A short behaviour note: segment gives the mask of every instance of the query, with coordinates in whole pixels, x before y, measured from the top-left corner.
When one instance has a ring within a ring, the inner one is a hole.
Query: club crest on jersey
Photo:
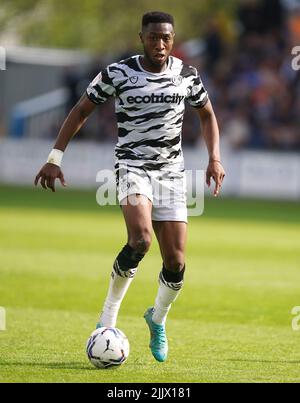
[[[138,81],[138,76],[133,76],[129,78],[129,79],[132,84],[136,84]]]
[[[182,82],[182,76],[178,75],[180,76],[176,76],[172,77],[172,83],[177,86],[179,86]]]

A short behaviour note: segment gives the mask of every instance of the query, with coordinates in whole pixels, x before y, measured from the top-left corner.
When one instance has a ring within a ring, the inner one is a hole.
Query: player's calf
[[[115,260],[113,267],[109,289],[99,321],[102,326],[111,327],[115,327],[116,325],[117,317],[120,307],[122,301],[137,271],[138,265],[144,256],[145,255],[134,249],[130,245],[126,244]]]

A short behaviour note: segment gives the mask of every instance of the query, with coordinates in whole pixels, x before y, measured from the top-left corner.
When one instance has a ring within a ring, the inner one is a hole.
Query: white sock
[[[136,273],[137,268],[133,268],[126,271],[120,270],[117,259],[114,264],[112,273],[108,293],[104,305],[103,310],[100,315],[99,321],[103,326],[108,327],[116,327],[117,318],[121,303]]]
[[[173,302],[175,301],[179,294],[183,284],[183,280],[179,283],[174,283],[166,282],[163,277],[161,272],[160,274],[159,281],[159,287],[154,307],[154,311],[152,319],[156,324],[165,324],[167,316]]]

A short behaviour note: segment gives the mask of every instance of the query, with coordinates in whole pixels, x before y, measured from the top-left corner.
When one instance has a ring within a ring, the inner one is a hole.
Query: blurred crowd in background
[[[231,148],[238,149],[244,148],[293,150],[300,149],[300,72],[292,69],[292,48],[300,45],[300,5],[298,0],[244,0],[239,3],[234,24],[235,35],[229,35],[224,26],[216,17],[206,22],[205,33],[200,38],[187,43],[177,43],[173,54],[186,62],[198,68],[204,84],[208,91],[216,113],[222,136],[222,141]],[[113,100],[97,108],[93,118],[79,134],[79,138],[92,138],[101,141],[117,141],[117,128]],[[141,52],[136,49],[128,49],[122,55],[115,55],[114,60],[98,59],[85,76],[78,76],[77,72],[71,69],[66,70],[62,84],[69,89],[68,111],[75,104],[88,84],[99,71],[108,64]],[[186,113],[183,131],[183,144],[192,145],[200,141],[199,118],[188,106]],[[199,16],[199,24],[203,22]]]

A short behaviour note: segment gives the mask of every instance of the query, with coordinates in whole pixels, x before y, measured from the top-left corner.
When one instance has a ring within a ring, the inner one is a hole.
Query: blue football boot
[[[145,312],[144,317],[149,328],[151,337],[149,346],[151,350],[152,354],[156,360],[160,362],[164,362],[167,358],[168,350],[168,343],[166,335],[165,325],[157,324],[153,322],[152,317],[155,308],[150,308]]]

